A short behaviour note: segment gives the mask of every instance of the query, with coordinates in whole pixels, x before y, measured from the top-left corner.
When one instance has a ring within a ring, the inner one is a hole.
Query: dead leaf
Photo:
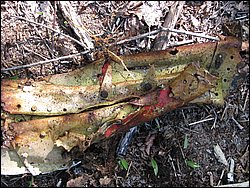
[[[85,174],[81,176],[74,179],[69,180],[67,183],[67,187],[83,187],[90,186],[87,184],[91,184],[91,186],[97,186],[97,182],[96,181],[92,176],[92,175]],[[89,182],[91,183],[88,183]]]
[[[242,43],[241,50],[244,51],[249,51],[249,41],[243,41]]]
[[[165,2],[155,1],[145,1],[142,6],[138,7],[140,8],[140,12],[137,12],[137,16],[140,17],[138,18],[145,21],[149,27],[153,26],[154,25],[161,25],[160,20],[160,19],[163,15],[163,10],[166,9],[166,6],[164,6]]]
[[[248,151],[249,146],[247,146],[247,150],[246,148],[245,152],[240,158],[241,165],[242,165],[245,171],[249,173],[249,149]]]
[[[109,176],[104,176],[104,178],[101,178],[99,179],[100,185],[105,185],[105,186],[109,184],[110,183],[112,179],[110,178],[107,177]]]
[[[155,134],[151,135],[151,136],[146,138],[146,140],[147,140],[145,144],[146,146],[146,150],[145,150],[148,156],[150,154],[150,150],[153,144],[153,142],[155,138]]]
[[[219,162],[225,164],[223,165],[228,166],[228,163],[224,154],[220,146],[218,144],[214,146],[214,152],[215,156]]]
[[[198,27],[200,24],[199,20],[192,15],[191,16],[191,20],[194,27]]]

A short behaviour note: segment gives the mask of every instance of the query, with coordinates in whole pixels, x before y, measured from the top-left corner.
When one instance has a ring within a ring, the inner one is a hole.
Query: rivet
[[[88,132],[91,132],[92,130],[91,126],[90,128],[89,126],[87,129]]]
[[[151,84],[147,82],[148,83],[142,83],[141,86],[143,90],[144,91],[148,91],[152,89],[152,85]]]
[[[47,109],[48,112],[51,112],[52,110],[51,106],[50,108],[49,106]]]
[[[43,138],[47,135],[45,131],[42,131],[40,134],[40,138]]]
[[[69,134],[68,130],[67,132],[66,130],[64,133],[64,136],[68,136]]]
[[[218,69],[219,69],[224,60],[224,58],[222,54],[217,54],[215,57],[215,68]]]
[[[25,153],[21,153],[21,156],[25,158],[26,158],[30,155],[28,153],[24,152]]]
[[[31,109],[31,111],[36,111],[37,109],[37,107],[36,106],[32,106]]]

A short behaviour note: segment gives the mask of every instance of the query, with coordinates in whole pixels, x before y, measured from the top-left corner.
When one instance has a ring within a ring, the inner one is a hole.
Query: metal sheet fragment
[[[118,132],[127,130],[137,124],[151,120],[167,112],[192,102],[222,104],[230,88],[232,79],[236,71],[236,67],[240,62],[240,41],[235,38],[227,37],[218,43],[212,42],[179,47],[157,52],[151,52],[121,57],[134,76],[135,80],[129,76],[129,72],[116,62],[110,61],[105,69],[102,59],[85,67],[71,72],[58,75],[49,76],[37,81],[25,79],[15,80],[3,80],[1,84],[1,95],[3,112],[1,114],[3,119],[1,123],[5,146],[1,148],[2,170],[3,174],[13,174],[6,165],[10,165],[20,173],[30,172],[35,175],[52,171],[65,167],[71,160],[71,151],[75,148],[79,148],[83,152],[90,144],[98,142],[113,135]]]

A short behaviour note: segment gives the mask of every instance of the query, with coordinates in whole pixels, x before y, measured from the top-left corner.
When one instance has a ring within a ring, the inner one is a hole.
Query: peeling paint
[[[22,173],[27,171],[19,167],[20,159],[23,164],[36,175],[42,173],[55,170],[71,160],[70,156],[63,158],[63,153],[69,154],[74,147],[78,147],[83,151],[93,143],[98,142],[119,132],[124,131],[140,123],[151,120],[165,113],[189,103],[212,103],[222,105],[231,85],[232,79],[236,71],[236,67],[241,61],[239,51],[241,45],[238,39],[226,36],[225,39],[218,42],[211,42],[178,47],[161,51],[144,53],[120,57],[134,76],[134,81],[122,65],[112,61],[107,63],[102,59],[83,68],[67,73],[45,77],[40,82],[26,79],[14,80],[2,80],[1,96],[4,121],[1,121],[4,132],[5,149],[1,151],[1,159]],[[5,164],[0,170],[8,170]],[[13,152],[18,155],[13,157]]]

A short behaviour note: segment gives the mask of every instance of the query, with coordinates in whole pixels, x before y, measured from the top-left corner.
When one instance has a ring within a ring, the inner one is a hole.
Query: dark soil
[[[172,186],[177,187],[204,187],[249,181],[249,58],[248,49],[242,52],[242,64],[235,76],[230,92],[226,98],[223,106],[191,104],[167,113],[160,117],[144,124],[138,123],[138,128],[123,159],[128,163],[128,169],[122,169],[116,151],[121,139],[125,134],[119,134],[100,143],[93,144],[74,161],[80,163],[68,170],[52,172],[48,174],[33,176],[27,174],[16,176],[1,176],[1,186],[10,187],[22,187],[26,186],[37,187],[69,187],[73,186],[82,187],[123,187],[127,186],[148,187]],[[51,32],[39,26],[35,26],[25,21],[21,21],[9,16],[19,16],[31,18],[37,22],[45,24],[47,19],[53,23],[52,13],[34,18],[34,13],[27,2],[21,2],[1,1],[1,68],[5,68],[42,61],[43,59],[32,52],[38,53],[49,58],[58,57],[79,52],[79,47],[68,38],[58,39],[52,46],[51,42]],[[177,21],[176,28],[182,25],[181,29],[193,31],[206,31],[206,35],[226,34],[223,30],[222,23],[239,20],[242,31],[242,41],[249,42],[249,1],[187,1]],[[79,2],[75,1],[74,6],[89,30],[96,34],[105,33],[114,40],[123,37],[127,38],[144,33],[149,31],[149,22],[140,20],[135,21],[131,14],[140,17],[140,11],[135,11],[128,15],[128,2],[103,1]],[[57,62],[27,69],[8,71],[1,74],[1,78],[18,77],[40,77],[50,74],[54,74],[73,70],[84,65],[90,60],[86,57],[76,57],[67,63]],[[138,39],[125,45],[115,46],[111,50],[119,55],[151,50],[152,44]],[[235,163],[233,178],[233,182],[228,182],[227,177],[229,170],[225,165],[219,162],[214,153],[214,147],[218,143],[227,160],[233,159]],[[170,39],[175,42],[193,39],[198,43],[206,40],[195,37],[189,37],[185,35],[173,34]],[[171,6],[171,2],[167,2],[164,7],[160,9],[163,13],[161,18],[164,22],[164,17]],[[158,173],[154,174],[154,169],[151,164],[152,158],[156,161],[158,168]],[[60,14],[57,12],[56,19],[57,25],[62,31]],[[54,8],[54,3],[46,2],[49,10]],[[192,161],[198,167],[190,167],[186,161]],[[54,53],[49,52],[45,42],[53,49]],[[117,30],[117,34],[109,35],[110,30]],[[159,21],[151,29],[163,23]],[[187,146],[184,148],[184,141],[188,141]],[[196,24],[192,17],[197,18]],[[40,2],[39,6],[44,3]]]

